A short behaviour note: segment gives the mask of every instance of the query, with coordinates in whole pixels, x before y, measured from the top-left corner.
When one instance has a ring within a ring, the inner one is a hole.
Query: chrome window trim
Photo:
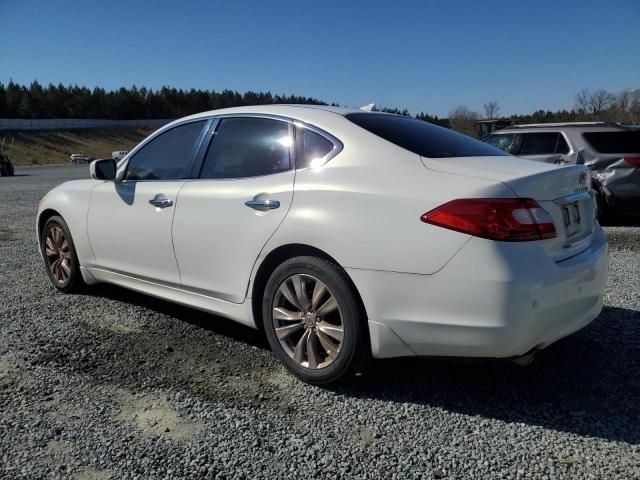
[[[257,178],[285,173],[292,171],[299,171],[322,167],[341,152],[344,148],[344,143],[333,135],[318,127],[303,121],[280,115],[264,113],[239,112],[233,113],[213,114],[169,124],[161,128],[145,139],[117,163],[115,182],[156,182],[179,181],[196,181],[205,180],[209,181],[230,180],[240,180],[246,178]],[[200,176],[208,148],[214,139],[221,120],[225,118],[248,118],[262,118],[282,121],[288,123],[291,136],[293,140],[290,150],[291,168],[284,171],[258,177],[236,177],[213,179],[200,178]],[[197,142],[198,146],[195,150],[195,154],[190,177],[178,180],[128,180],[124,179],[130,159],[149,142],[167,131],[180,126],[200,121],[207,121]],[[305,128],[325,138],[333,144],[333,149],[318,161],[319,165],[298,168],[296,153],[296,134],[297,128]]]
[[[300,121],[294,120],[293,124],[296,128],[296,138],[297,136],[297,128],[302,128],[307,129],[319,135],[334,144],[332,150],[318,160],[318,165],[302,167],[297,167],[297,155],[296,158],[296,171],[299,171],[318,168],[324,166],[329,161],[339,154],[344,149],[344,144],[339,139],[325,131],[313,125]],[[295,140],[293,144],[297,143]]]
[[[172,182],[188,180],[190,178],[178,179],[149,179],[131,180],[125,178],[130,160],[143,148],[149,143],[161,135],[171,130],[191,123],[204,122],[202,129],[195,143],[191,154],[192,160],[189,170],[190,175],[195,162],[197,155],[204,139],[211,126],[211,118],[207,117],[200,117],[174,123],[172,122],[154,132],[135,147],[124,157],[117,163],[115,183],[128,182]]]

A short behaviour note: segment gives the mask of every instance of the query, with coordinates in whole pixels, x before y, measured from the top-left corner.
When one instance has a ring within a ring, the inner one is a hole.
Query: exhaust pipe
[[[538,350],[534,348],[528,352],[523,355],[516,357],[512,358],[513,363],[522,367],[526,367],[530,366],[533,362],[538,351]]]

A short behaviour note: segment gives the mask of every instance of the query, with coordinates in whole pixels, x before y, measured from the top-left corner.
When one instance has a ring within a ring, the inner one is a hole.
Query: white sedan
[[[588,169],[581,165],[561,167],[519,159],[455,132],[404,116],[317,106],[275,105],[212,111],[180,119],[156,131],[117,163],[113,159],[97,160],[91,164],[91,179],[65,182],[41,199],[36,223],[40,249],[52,285],[66,293],[90,284],[108,282],[217,314],[264,331],[275,354],[297,377],[314,384],[331,384],[362,372],[371,357],[434,356],[515,358],[528,355],[587,325],[599,314],[608,270],[608,244],[595,216]]]

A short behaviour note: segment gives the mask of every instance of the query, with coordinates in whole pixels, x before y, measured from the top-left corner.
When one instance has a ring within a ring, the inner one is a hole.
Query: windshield
[[[386,140],[421,156],[432,158],[484,156],[503,156],[507,154],[499,149],[452,130],[437,126],[422,120],[409,117],[388,114],[368,113],[348,113],[345,118],[374,134]]]

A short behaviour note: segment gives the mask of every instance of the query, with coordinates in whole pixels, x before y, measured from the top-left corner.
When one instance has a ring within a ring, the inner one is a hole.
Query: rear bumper
[[[368,314],[373,356],[378,358],[413,355],[475,357],[508,357],[521,355],[534,348],[542,348],[584,327],[598,315],[602,308],[602,296],[608,273],[608,245],[602,229],[596,225],[597,230],[589,247],[577,255],[558,263],[549,258],[542,248],[523,243],[511,244],[472,238],[443,269],[432,275],[420,275],[352,269],[348,270],[362,297]]]

